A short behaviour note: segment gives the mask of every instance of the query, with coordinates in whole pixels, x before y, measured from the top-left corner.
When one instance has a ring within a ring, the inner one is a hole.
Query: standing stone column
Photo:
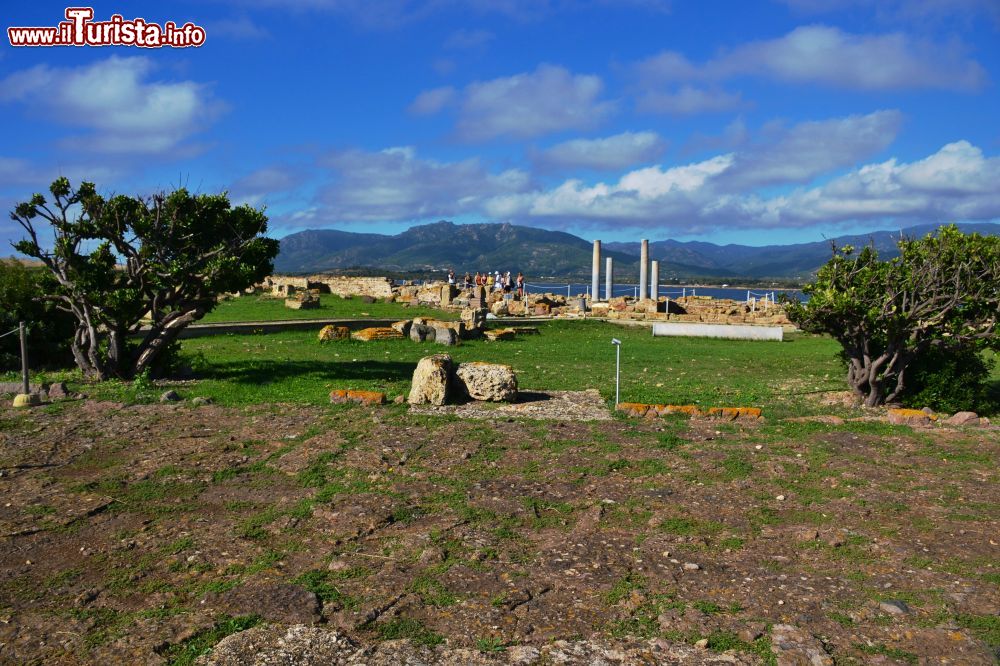
[[[610,301],[613,296],[613,257],[606,257],[605,295],[605,299]]]
[[[601,241],[596,239],[593,243],[592,272],[592,281],[591,286],[592,302],[596,302],[600,300],[599,287],[600,263],[601,253]]]
[[[640,267],[639,284],[639,299],[645,299],[648,292],[647,291],[647,273],[649,261],[648,239],[642,239],[641,242]]]
[[[650,297],[654,302],[658,300],[659,265],[659,261],[654,259],[651,263],[650,280]]]

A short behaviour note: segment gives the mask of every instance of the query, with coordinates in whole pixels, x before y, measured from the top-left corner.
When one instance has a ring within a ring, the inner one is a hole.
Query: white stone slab
[[[699,337],[720,338],[742,340],[783,341],[783,329],[779,326],[762,326],[692,323],[681,323],[653,323],[653,337]]]

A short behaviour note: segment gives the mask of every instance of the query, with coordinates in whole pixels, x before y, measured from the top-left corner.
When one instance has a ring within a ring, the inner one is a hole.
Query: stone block
[[[367,405],[380,405],[386,403],[386,397],[383,392],[352,390],[335,390],[330,393],[329,397],[331,403],[336,404],[353,403]]]
[[[397,331],[404,337],[408,337],[412,323],[412,320],[403,320],[392,323],[390,326],[392,329]]]
[[[419,361],[413,375],[410,392],[407,401],[411,404],[423,404],[442,405],[446,402],[449,392],[450,377],[453,363],[451,357],[445,354],[439,354],[423,358]]]
[[[436,326],[433,327],[435,343],[447,346],[454,346],[459,344],[460,339],[457,331],[453,328],[445,326]]]
[[[495,341],[510,340],[516,338],[516,331],[511,328],[504,328],[500,329],[487,330],[484,333],[485,338],[490,341]]]
[[[507,365],[477,362],[459,364],[455,373],[456,385],[471,398],[477,400],[512,402],[517,399],[517,380],[512,368]]]
[[[650,411],[650,405],[642,403],[633,403],[628,402],[624,403],[618,403],[616,406],[616,411],[623,412],[626,416],[639,417],[643,417]]]
[[[403,335],[399,332],[389,327],[372,327],[356,331],[351,334],[351,338],[355,340],[363,341],[386,340],[403,339]]]
[[[708,414],[711,417],[729,420],[744,419],[759,419],[762,414],[761,408],[745,407],[714,407],[709,409]]]
[[[432,326],[425,324],[420,320],[414,320],[414,323],[410,326],[409,335],[410,339],[415,342],[433,342],[436,338],[436,329]],[[416,322],[421,321],[421,323]]]
[[[887,414],[889,423],[895,425],[906,425],[920,427],[926,427],[931,425],[938,417],[933,414],[929,414],[921,410],[909,409],[889,409]]]
[[[321,329],[318,335],[318,340],[321,342],[325,342],[350,338],[350,329],[344,326],[339,326],[327,325]]]

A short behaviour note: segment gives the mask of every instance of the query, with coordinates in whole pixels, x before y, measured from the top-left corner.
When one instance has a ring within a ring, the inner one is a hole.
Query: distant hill
[[[281,239],[281,250],[275,262],[275,272],[301,274],[362,268],[399,272],[455,270],[457,274],[487,270],[522,271],[531,277],[583,278],[589,276],[593,243],[568,233],[508,224],[462,224],[443,221],[414,227],[394,236],[331,230],[305,230]],[[660,275],[664,281],[705,278],[738,280],[772,278],[805,280],[830,257],[830,241],[770,246],[720,245],[697,241],[650,241],[650,255],[661,262]],[[938,225],[922,225],[894,231],[878,231],[867,234],[837,237],[836,244],[861,246],[873,241],[880,254],[893,257],[900,234],[917,238],[935,230]],[[602,257],[614,256],[616,276],[638,275],[639,242],[604,242]],[[1000,224],[959,224],[964,231],[1000,236]]]
[[[650,258],[669,264],[681,262],[685,264],[709,268],[727,275],[752,278],[775,277],[808,279],[809,275],[830,258],[831,240],[798,244],[761,246],[723,245],[695,241],[687,242],[666,240],[650,242]],[[936,230],[940,225],[928,224],[891,231],[883,230],[831,239],[839,246],[851,244],[858,248],[873,242],[881,257],[888,258],[898,255],[896,243],[902,236],[919,238]],[[967,233],[977,232],[986,235],[1000,235],[1000,224],[982,223],[969,223],[956,225]],[[638,257],[640,244],[636,243],[605,243],[608,248]]]

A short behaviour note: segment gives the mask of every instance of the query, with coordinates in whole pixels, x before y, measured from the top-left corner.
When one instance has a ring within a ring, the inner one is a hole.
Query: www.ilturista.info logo
[[[66,21],[62,21],[55,27],[7,27],[10,44],[15,47],[88,46],[133,46],[145,48],[173,47],[177,48],[198,47],[205,43],[206,29],[189,22],[181,26],[170,20],[161,26],[141,18],[126,20],[119,14],[112,15],[108,21],[93,21],[94,13],[92,7],[70,7],[65,10]]]

